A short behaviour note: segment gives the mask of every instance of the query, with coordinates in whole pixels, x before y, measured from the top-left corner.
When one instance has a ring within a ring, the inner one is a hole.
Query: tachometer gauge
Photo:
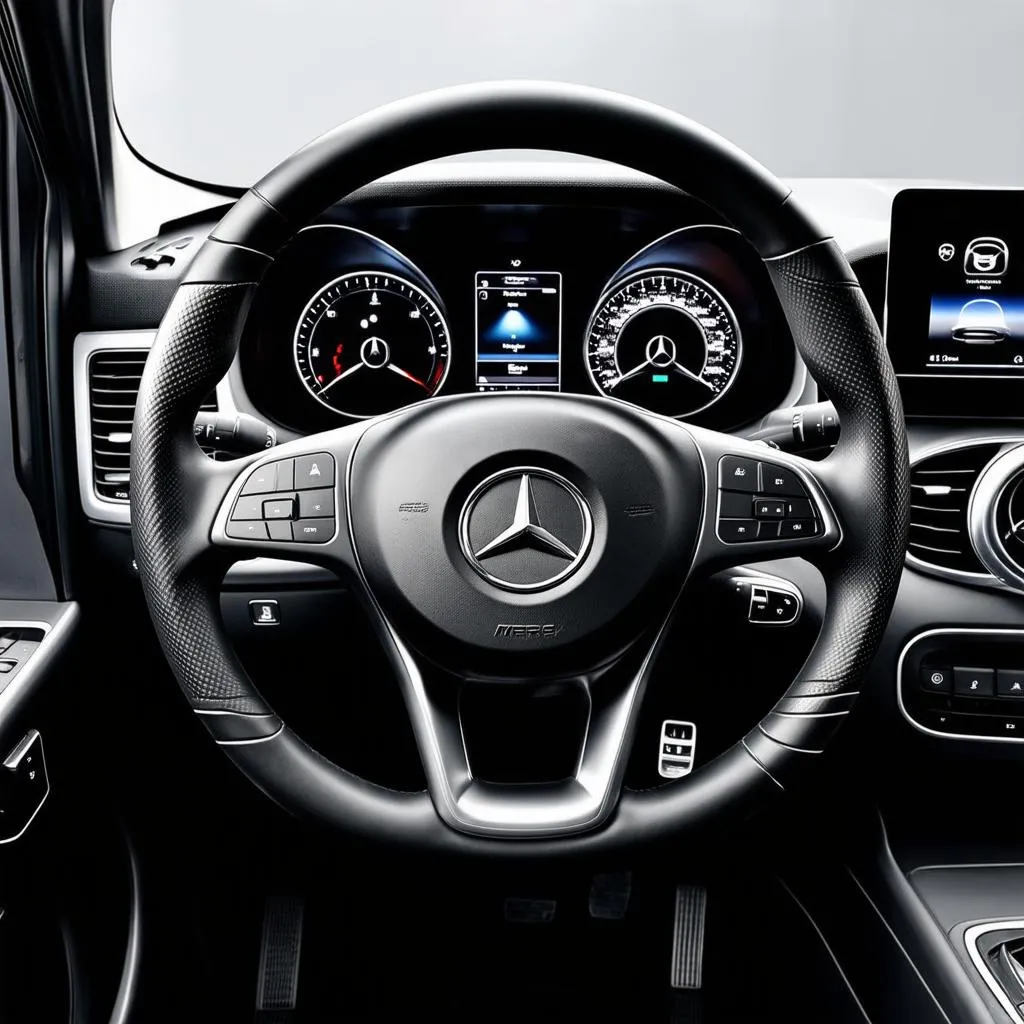
[[[710,284],[681,270],[649,269],[637,273],[616,284],[601,298],[588,326],[585,352],[588,371],[597,390],[667,416],[685,416],[702,410],[720,398],[733,383],[741,360],[741,336],[734,314],[722,296]]]
[[[381,414],[434,395],[442,385],[448,370],[449,332],[439,307],[421,288],[393,274],[359,271],[335,279],[316,293],[304,309],[294,335],[295,366],[305,386],[318,401],[339,413],[360,419]]]

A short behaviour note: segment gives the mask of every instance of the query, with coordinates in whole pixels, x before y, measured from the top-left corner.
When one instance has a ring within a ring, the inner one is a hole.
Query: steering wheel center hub
[[[370,426],[356,449],[350,469],[350,523],[362,571],[384,614],[420,647],[450,650],[454,639],[478,671],[504,674],[511,662],[560,653],[574,666],[589,665],[611,653],[653,621],[678,590],[698,536],[704,504],[703,472],[696,446],[688,460],[665,437],[658,419],[622,406],[566,395],[465,396],[408,411]]]
[[[574,485],[563,476],[537,467],[516,467],[496,473],[480,483],[467,500],[460,515],[459,538],[463,553],[472,567],[488,582],[502,588],[526,593],[548,589],[569,576],[580,567],[588,555],[593,535],[593,518],[588,502]]]

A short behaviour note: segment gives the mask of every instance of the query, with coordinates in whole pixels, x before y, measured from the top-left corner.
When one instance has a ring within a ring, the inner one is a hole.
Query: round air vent
[[[1007,557],[1024,573],[1024,469],[1009,480],[996,501],[995,514],[995,522],[997,537]]]
[[[1003,584],[1024,590],[1024,443],[1005,450],[988,465],[979,477],[969,503],[968,522],[971,540],[979,558],[985,568]]]

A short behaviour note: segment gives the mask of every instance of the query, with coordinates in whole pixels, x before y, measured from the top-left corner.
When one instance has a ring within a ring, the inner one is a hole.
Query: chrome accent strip
[[[980,473],[970,495],[968,506],[968,533],[977,556],[998,582],[1009,588],[1017,590],[1024,589],[1024,568],[1011,559],[999,537],[996,521],[997,506],[1011,480],[1024,468],[1024,443],[997,454]]]
[[[275,732],[267,736],[259,737],[250,739],[234,740],[217,740],[215,741],[218,746],[230,746],[253,745],[274,739],[280,735],[284,730],[283,723]]]
[[[131,907],[124,960],[118,990],[108,1024],[129,1024],[139,984],[142,936],[141,887],[141,875],[137,854],[126,834],[125,839],[129,861],[131,877]]]
[[[815,241],[778,255],[767,257],[762,257],[762,261],[766,263],[778,261],[786,259],[819,246],[825,243],[832,242],[839,246],[834,236],[829,235]],[[794,195],[792,188],[787,196],[787,200]],[[851,283],[858,283],[858,287],[860,282],[848,282]],[[846,253],[842,252],[845,259]]]
[[[775,777],[751,749],[747,743],[745,737],[739,741],[743,747],[754,762],[781,791],[785,793],[785,787]]]
[[[780,717],[790,718],[800,720],[811,718],[843,717],[849,714],[849,711],[831,712],[804,713],[798,712],[790,712],[773,710],[771,714]],[[832,696],[845,696],[848,694],[845,693]],[[820,698],[810,698],[813,699],[822,699]]]
[[[275,718],[278,717],[273,713],[248,714],[228,710],[210,709],[196,709],[194,707],[193,712],[198,715],[221,716],[233,716],[246,719]]]
[[[910,725],[920,732],[943,739],[972,741],[983,743],[1024,743],[1024,736],[1015,737],[1001,736],[992,737],[940,732],[929,728],[916,721],[909,713],[904,703],[901,684],[903,665],[909,651],[916,643],[928,637],[938,635],[993,635],[1018,636],[1024,639],[1024,629],[1005,628],[953,627],[945,627],[926,630],[916,634],[904,645],[898,660],[895,680],[898,707],[901,713]]]
[[[758,723],[757,729],[767,738],[777,745],[796,752],[813,755],[819,755],[823,753],[823,749],[814,750],[806,748],[800,748],[784,742],[773,736],[766,731],[761,723]],[[792,717],[805,717],[797,715]]]
[[[1011,1020],[1016,1024],[1024,1024],[1024,1018],[1009,998],[1002,986],[991,972],[978,947],[978,942],[981,937],[989,932],[1024,928],[1024,920],[1016,919],[1008,919],[1001,921],[992,921],[969,927],[964,934],[964,943],[971,961],[988,988]]]
[[[98,352],[150,350],[155,340],[158,331],[150,330],[82,332],[75,337],[73,356],[73,382],[75,437],[80,495],[83,509],[89,518],[98,522],[130,525],[130,502],[121,502],[104,499],[94,489],[88,368],[91,357]],[[218,411],[230,414],[238,411],[226,376],[216,387]]]

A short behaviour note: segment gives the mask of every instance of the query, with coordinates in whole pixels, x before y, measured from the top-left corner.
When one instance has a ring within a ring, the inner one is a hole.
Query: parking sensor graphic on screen
[[[951,337],[955,341],[971,344],[992,344],[1010,337],[1010,332],[1002,306],[993,299],[975,299],[965,303],[961,309],[956,323],[951,332]]]

